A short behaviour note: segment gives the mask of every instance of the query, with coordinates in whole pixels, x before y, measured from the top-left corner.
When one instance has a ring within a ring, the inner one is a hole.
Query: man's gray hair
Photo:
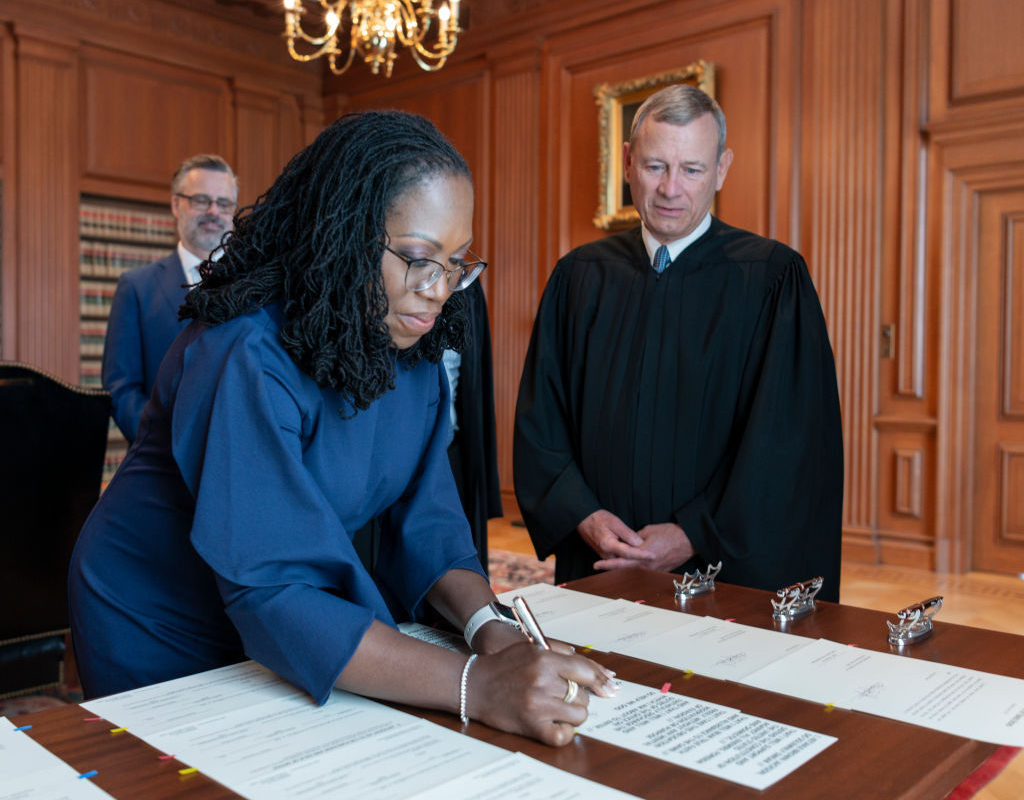
[[[221,156],[214,154],[198,154],[185,159],[179,166],[172,177],[171,188],[172,195],[179,193],[187,173],[194,169],[202,169],[229,174],[237,191],[238,185],[237,177],[230,166]]]
[[[726,146],[726,122],[724,113],[718,103],[704,91],[690,84],[676,84],[657,91],[645,100],[634,116],[630,133],[630,142],[634,143],[638,128],[649,115],[654,121],[666,122],[676,125],[685,125],[707,114],[712,114],[718,129],[718,148],[717,157],[721,158]]]

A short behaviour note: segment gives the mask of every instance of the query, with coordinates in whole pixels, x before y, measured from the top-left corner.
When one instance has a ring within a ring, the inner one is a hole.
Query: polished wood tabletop
[[[590,656],[615,670],[620,678],[659,688],[669,682],[673,692],[729,706],[743,712],[837,737],[836,743],[766,790],[759,791],[677,766],[580,735],[564,748],[553,748],[470,721],[464,733],[641,797],[678,800],[682,793],[698,798],[837,799],[944,798],[999,750],[997,746],[867,714],[825,706],[731,682],[721,681],[618,655],[594,652]],[[73,705],[14,718],[15,725],[33,725],[27,733],[79,771],[98,770],[93,782],[116,798],[234,798],[234,794],[200,773],[179,774],[184,765],[166,757],[129,733],[111,734],[114,723],[94,719],[81,706]],[[898,651],[888,644],[886,622],[895,615],[819,601],[815,613],[783,628],[787,632],[1017,677],[1024,677],[1024,637],[935,621],[935,631],[929,639]],[[629,569],[598,575],[568,584],[570,588],[612,598],[620,597],[666,608],[678,608],[671,574]],[[759,627],[780,629],[770,616],[772,593],[719,583],[716,592],[687,600],[683,610]],[[463,729],[456,716],[398,706],[454,730]]]

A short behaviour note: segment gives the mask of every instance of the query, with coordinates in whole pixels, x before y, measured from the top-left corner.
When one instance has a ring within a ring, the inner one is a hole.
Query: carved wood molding
[[[77,243],[78,149],[66,144],[75,141],[78,124],[78,53],[63,42],[34,37],[25,30],[18,36],[14,126],[19,147],[13,167],[17,171],[15,201],[22,222],[17,231],[14,260],[17,316],[14,348],[4,348],[11,356],[53,373],[70,382],[78,383],[78,323]],[[45,220],[47,224],[25,225],[25,220]],[[36,146],[28,150],[19,145],[30,141]],[[49,98],[48,103],[38,103],[40,97]]]
[[[87,45],[82,50],[80,81],[84,117],[82,121],[82,173],[85,177],[146,185],[166,193],[170,178],[179,161],[194,152],[216,152],[231,161],[235,157],[233,141],[234,115],[232,93],[227,79],[199,71]],[[147,132],[145,138],[138,138],[133,128]]]
[[[284,88],[321,94],[322,70],[318,64],[300,64],[289,57],[279,34],[255,28],[241,17],[236,20],[223,19],[210,15],[208,3],[197,4],[198,8],[155,0],[5,0],[0,16],[0,21],[13,22],[16,27],[33,26],[46,30],[51,37],[61,36],[115,50],[130,52],[227,77],[258,70],[263,80]]]
[[[891,86],[891,95],[901,98],[899,110],[899,136],[900,182],[897,266],[897,330],[895,394],[911,400],[922,400],[925,395],[926,353],[925,307],[926,269],[924,233],[926,206],[922,198],[925,185],[925,165],[926,145],[919,122],[927,103],[928,79],[928,29],[925,10],[920,2],[903,3],[903,15],[899,41],[902,47],[901,69],[892,71],[896,84]],[[891,2],[890,13],[894,13],[900,6]]]
[[[1002,416],[1005,421],[1024,421],[1024,353],[1021,349],[1024,338],[1024,275],[1020,274],[1019,264],[1024,256],[1024,211],[1007,214],[1003,220],[1003,250],[1002,254],[1003,312],[1005,323],[1002,337],[1004,382],[1001,394]]]
[[[898,431],[928,433],[934,433],[938,424],[934,417],[899,416],[893,415],[875,416],[873,423],[876,430],[883,431],[894,430]]]
[[[920,448],[906,448],[898,447],[893,449],[895,482],[893,511],[898,514],[921,520],[922,512],[924,453]]]
[[[895,226],[888,222],[898,215],[899,199],[896,181],[884,179],[886,163],[900,143],[893,130],[885,138],[887,114],[893,114],[894,98],[886,92],[892,50],[898,53],[899,27],[890,32],[890,5],[877,0],[851,4],[842,0],[821,0],[807,5],[802,23],[806,51],[802,54],[800,135],[804,145],[798,152],[801,180],[801,249],[813,274],[833,345],[843,418],[844,449],[844,523],[869,526],[876,517],[878,458],[873,424],[879,390],[878,338],[880,315],[877,290],[898,243]],[[859,63],[856,82],[847,78],[852,59]]]
[[[494,101],[507,115],[494,131],[493,180],[488,205],[493,208],[492,259],[501,267],[493,271],[488,299],[495,354],[494,373],[500,480],[503,492],[512,493],[512,448],[515,402],[536,308],[535,299],[538,295],[535,266],[537,259],[537,186],[538,76],[530,69],[517,75],[509,74],[496,78],[493,85]]]
[[[973,119],[987,110],[1008,109],[1024,100],[1024,54],[1019,45],[1019,32],[1024,24],[1024,5],[1003,0],[930,0],[930,25],[933,56],[931,73],[930,112],[933,118],[952,118]]]
[[[962,117],[932,121],[923,125],[922,129],[932,144],[947,146],[959,143],[969,143],[981,140],[999,140],[1024,128],[1024,107],[1007,111],[980,111],[970,118]]]
[[[1000,449],[1000,510],[998,534],[1001,540],[1020,546],[1024,546],[1024,499],[1015,488],[1024,484],[1024,445],[1002,445]]]

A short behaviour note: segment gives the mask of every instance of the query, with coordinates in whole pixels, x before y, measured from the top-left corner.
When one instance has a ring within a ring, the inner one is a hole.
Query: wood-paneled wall
[[[1024,572],[1024,449],[1022,385],[1020,150],[1024,141],[1024,50],[1015,42],[1024,26],[1024,6],[1012,0],[741,0],[640,0],[627,4],[602,0],[494,0],[471,6],[471,29],[449,67],[428,81],[400,68],[388,85],[358,73],[327,81],[325,101],[331,112],[394,104],[431,115],[461,146],[490,154],[488,164],[470,158],[490,222],[481,221],[478,237],[492,261],[487,288],[496,353],[500,466],[506,501],[512,501],[511,430],[519,371],[539,295],[557,257],[572,247],[604,234],[591,223],[598,200],[598,129],[593,87],[675,69],[702,58],[715,64],[716,93],[728,116],[730,144],[737,156],[715,210],[724,220],[788,242],[805,254],[822,301],[833,342],[842,399],[846,463],[843,554],[850,559],[954,570],[976,567]],[[460,126],[449,131],[421,94],[429,94],[436,110],[459,102],[452,85],[467,80],[459,66],[471,63],[484,105],[459,108]],[[466,117],[478,117],[487,143],[468,144]]]
[[[846,449],[844,548],[846,558],[951,570],[973,567],[1024,573],[1024,324],[1020,323],[1024,296],[1024,50],[1017,41],[1024,26],[1024,6],[1016,0],[559,0],[467,0],[470,25],[455,55],[440,73],[423,74],[401,55],[390,81],[357,66],[339,79],[288,63],[277,34],[208,13],[192,2],[74,3],[60,0],[10,0],[0,11],[0,167],[3,180],[3,255],[0,289],[2,352],[75,378],[75,201],[81,191],[163,201],[169,172],[181,157],[196,150],[217,149],[237,164],[246,200],[265,188],[289,154],[343,110],[398,106],[430,116],[468,157],[477,181],[476,242],[493,264],[485,276],[495,352],[500,467],[508,512],[512,514],[511,434],[516,391],[537,301],[556,258],[572,247],[605,234],[591,223],[598,203],[598,129],[593,87],[675,69],[698,59],[712,61],[736,159],[715,210],[724,220],[791,243],[806,256],[830,327],[840,384]]]
[[[168,203],[170,176],[183,158],[198,152],[218,152],[232,164],[240,180],[240,202],[250,202],[271,183],[287,159],[322,127],[322,80],[318,65],[295,65],[281,49],[280,36],[255,17],[234,22],[158,0],[127,3],[74,3],[57,0],[9,0],[0,7],[0,142],[0,175],[3,181],[3,251],[0,278],[0,351],[4,358],[24,360],[72,381],[78,381],[78,197],[83,193]]]

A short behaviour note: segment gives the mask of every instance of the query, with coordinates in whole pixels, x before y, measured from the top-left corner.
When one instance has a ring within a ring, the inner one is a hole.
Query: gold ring
[[[568,687],[565,695],[563,698],[563,702],[571,704],[575,699],[578,693],[578,684],[573,680],[567,678]]]

